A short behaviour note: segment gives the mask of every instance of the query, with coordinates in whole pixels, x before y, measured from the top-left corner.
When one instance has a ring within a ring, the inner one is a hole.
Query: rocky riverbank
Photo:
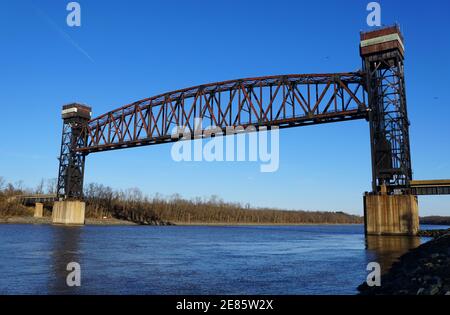
[[[369,287],[365,282],[357,288],[361,295],[450,295],[450,234],[447,233],[419,246],[400,257],[398,261],[394,263],[389,271],[381,277],[381,287]]]
[[[434,230],[420,230],[418,234],[418,236],[425,237],[430,237],[435,238],[448,234],[450,234],[450,229],[438,229]]]
[[[0,224],[51,224],[51,217],[45,217],[37,218],[30,216],[13,216],[9,217],[0,217]]]

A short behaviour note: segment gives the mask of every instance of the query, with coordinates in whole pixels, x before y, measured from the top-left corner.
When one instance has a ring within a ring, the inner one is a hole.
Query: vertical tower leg
[[[84,224],[85,205],[83,201],[83,184],[84,176],[85,156],[76,150],[86,145],[86,140],[83,131],[91,117],[91,108],[83,105],[76,103],[63,106],[62,112],[63,126],[61,149],[57,189],[57,196],[59,201],[55,202],[52,215],[53,223],[72,224]]]
[[[369,116],[372,160],[372,193],[364,197],[364,203],[367,234],[394,234],[403,234],[412,235],[417,233],[418,225],[417,200],[415,196],[410,195],[409,186],[412,176],[409,137],[409,122],[407,112],[404,76],[404,52],[403,39],[398,26],[393,26],[361,34],[361,54],[366,75],[366,88],[368,95],[370,112]],[[397,229],[392,228],[401,222]]]

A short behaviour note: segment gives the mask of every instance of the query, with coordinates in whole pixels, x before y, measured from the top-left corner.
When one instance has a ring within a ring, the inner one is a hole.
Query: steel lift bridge
[[[364,119],[369,122],[372,163],[372,192],[364,195],[366,234],[416,234],[418,229],[418,213],[417,194],[450,194],[450,181],[412,181],[412,173],[404,69],[404,41],[398,25],[360,34],[360,51],[363,67],[359,72],[315,74],[296,74],[250,78],[201,85],[162,94],[141,100],[114,110],[92,119],[90,106],[74,103],[62,107],[63,128],[57,194],[58,201],[54,204],[53,219],[55,223],[84,223],[83,182],[86,156],[91,153],[179,141],[171,135],[173,127],[184,126],[194,136],[194,119],[199,118],[226,131],[227,127],[249,126],[270,128],[274,126],[287,128],[359,119]]]

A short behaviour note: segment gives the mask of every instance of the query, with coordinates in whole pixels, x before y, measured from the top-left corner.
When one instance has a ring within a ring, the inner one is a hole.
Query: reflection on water
[[[66,283],[66,277],[71,272],[66,270],[67,266],[70,262],[74,262],[81,263],[80,239],[83,227],[81,226],[55,226],[54,233],[51,246],[52,246],[51,269],[52,275],[49,280],[49,294],[76,293],[77,287],[73,287],[69,288]]]
[[[393,236],[380,236],[366,235],[366,248],[374,253],[374,260],[380,264],[382,273],[384,273],[388,271],[393,263],[402,255],[407,252],[411,249],[418,247],[421,243],[421,238],[417,237]]]

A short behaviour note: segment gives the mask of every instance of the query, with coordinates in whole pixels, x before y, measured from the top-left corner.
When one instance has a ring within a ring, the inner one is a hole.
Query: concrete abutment
[[[366,194],[364,197],[364,209],[365,231],[366,235],[402,235],[413,236],[417,235],[419,228],[418,203],[417,196],[411,195],[398,195],[376,194]]]
[[[52,224],[78,225],[84,225],[85,221],[85,202],[79,201],[56,201],[53,206],[52,217]]]
[[[43,203],[38,202],[34,204],[36,205],[35,206],[34,217],[39,218],[43,217],[43,213],[44,205]]]

